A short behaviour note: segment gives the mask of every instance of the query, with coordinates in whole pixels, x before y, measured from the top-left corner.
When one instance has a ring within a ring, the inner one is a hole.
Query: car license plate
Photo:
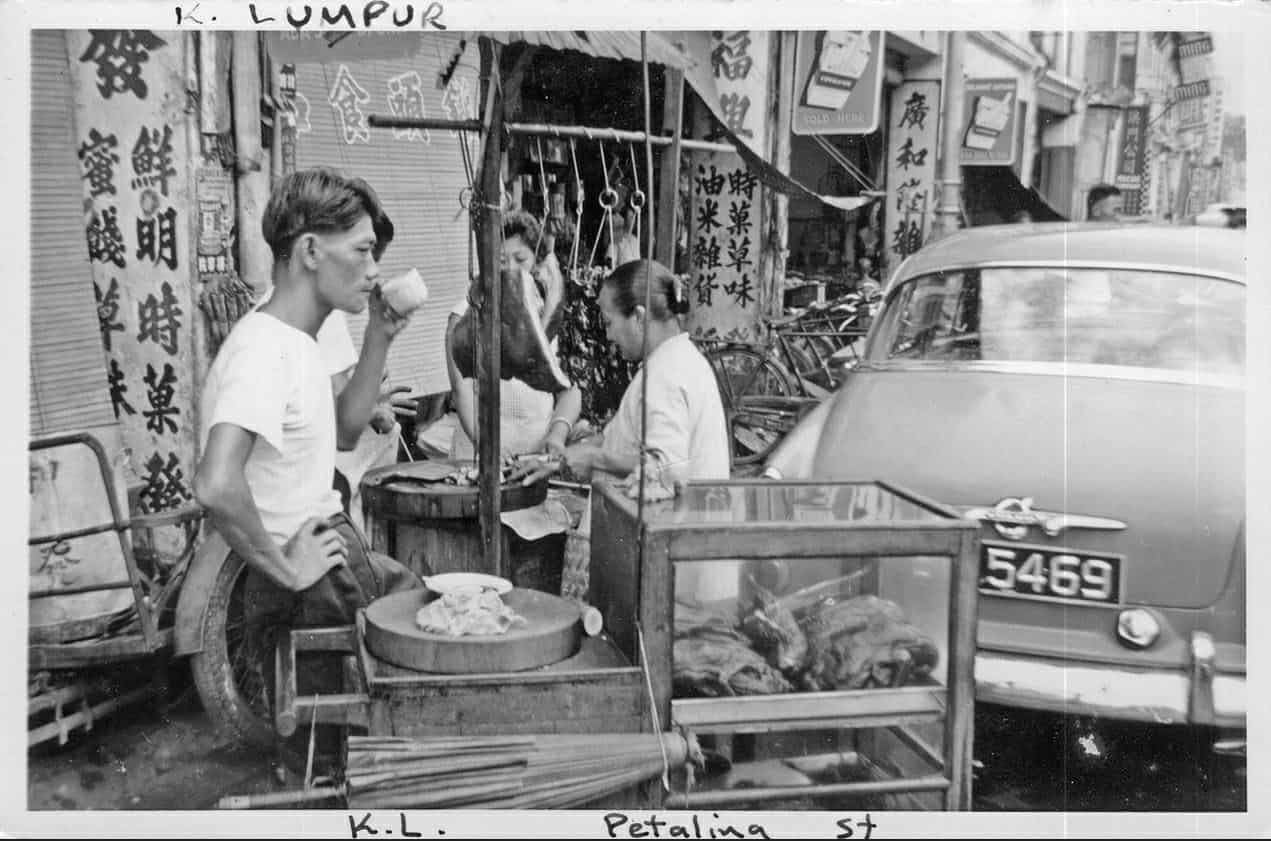
[[[1121,575],[1122,557],[1067,549],[1024,545],[1006,545],[986,542],[982,544],[980,565],[979,588],[981,592],[1040,599],[1109,604],[1119,604],[1121,599]]]

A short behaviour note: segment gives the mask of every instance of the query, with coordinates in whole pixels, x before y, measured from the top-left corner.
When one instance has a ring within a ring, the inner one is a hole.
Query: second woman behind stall
[[[581,407],[581,392],[575,386],[554,395],[534,389],[518,379],[503,379],[500,384],[500,449],[503,456],[531,453],[563,454],[567,437],[578,420]],[[525,211],[504,214],[501,267],[530,272],[535,278],[533,289],[542,298],[532,302],[545,328],[554,318],[563,299],[564,283],[554,256],[546,254],[538,221]],[[446,333],[445,353],[456,420],[449,450],[450,460],[469,461],[474,459],[477,424],[476,381],[462,376],[456,363],[452,345],[452,331],[469,306],[466,295],[452,310]]]
[[[729,444],[724,411],[715,376],[708,361],[680,325],[679,317],[687,312],[688,301],[675,276],[657,261],[636,260],[621,265],[603,280],[598,302],[608,338],[628,360],[641,362],[614,415],[601,434],[564,448],[563,462],[575,476],[589,480],[597,471],[627,480],[640,465],[642,432],[645,445],[645,485],[669,489],[686,480],[728,480],[730,471]],[[703,600],[737,595],[736,581],[684,581],[680,585]],[[527,485],[561,469],[556,464],[521,471]],[[647,419],[642,409],[647,376]]]

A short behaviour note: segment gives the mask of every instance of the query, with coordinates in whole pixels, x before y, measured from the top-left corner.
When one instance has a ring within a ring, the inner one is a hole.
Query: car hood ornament
[[[1057,537],[1063,530],[1072,528],[1110,531],[1127,529],[1126,523],[1108,518],[1037,510],[1033,509],[1034,499],[1027,497],[1022,498],[1010,497],[999,501],[992,508],[978,507],[967,509],[962,516],[976,521],[991,523],[1000,536],[1007,539],[1017,541],[1025,539],[1030,527],[1039,527],[1048,537]]]

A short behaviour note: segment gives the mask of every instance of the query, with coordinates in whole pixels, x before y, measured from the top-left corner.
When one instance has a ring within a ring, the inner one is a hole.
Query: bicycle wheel
[[[732,443],[733,466],[753,464],[763,459],[794,423],[795,414],[763,404],[763,398],[791,397],[794,392],[790,377],[783,366],[753,348],[741,346],[732,346],[711,350],[707,356],[715,372],[718,381]]]
[[[238,555],[231,553],[220,570],[206,610],[202,629],[204,649],[191,657],[191,668],[198,692],[206,711],[216,727],[239,743],[259,748],[271,748],[276,745],[264,672],[273,662],[265,650],[251,651],[244,634],[243,600],[247,566]]]

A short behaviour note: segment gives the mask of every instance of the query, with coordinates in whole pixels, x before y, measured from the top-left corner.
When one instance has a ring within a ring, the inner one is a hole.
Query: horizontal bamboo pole
[[[666,797],[664,807],[670,809],[691,809],[703,807],[735,806],[746,803],[808,796],[819,797],[843,794],[878,794],[925,791],[942,791],[950,787],[950,781],[944,776],[928,776],[904,779],[813,785],[785,786],[711,791],[704,790],[687,793],[672,793]]]
[[[660,135],[648,135],[644,132],[618,129],[613,127],[599,127],[529,123],[506,123],[504,127],[509,134],[581,139],[622,143],[649,143],[655,146],[671,146],[673,137]],[[369,115],[367,124],[373,128],[447,130],[479,133],[483,128],[480,120],[453,120],[441,118],[423,118],[380,115]],[[680,144],[682,148],[695,151],[709,151],[735,154],[736,148],[729,144],[682,138]]]
[[[54,721],[28,732],[28,747],[32,747],[82,725],[86,731],[91,729],[92,722],[107,715],[124,706],[144,700],[153,693],[153,688],[145,687],[102,702],[86,710],[81,710],[63,718],[59,721]]]
[[[233,795],[222,797],[217,804],[217,809],[228,810],[243,810],[263,808],[271,808],[315,802],[344,797],[345,789],[341,786],[322,786],[313,788],[249,795]]]

